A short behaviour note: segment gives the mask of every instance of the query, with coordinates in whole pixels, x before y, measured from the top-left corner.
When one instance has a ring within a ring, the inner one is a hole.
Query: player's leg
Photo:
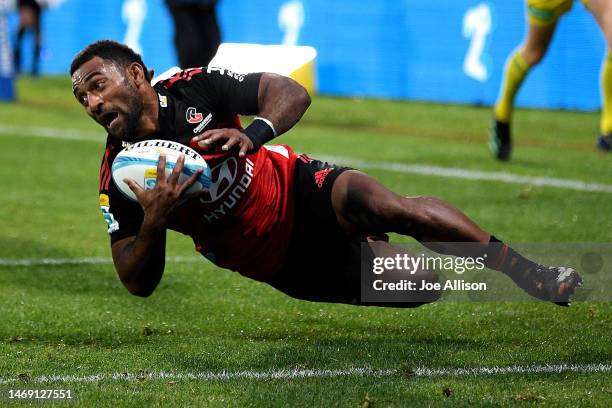
[[[41,24],[41,10],[40,6],[38,6],[32,10],[33,16],[32,25],[34,37],[33,57],[32,64],[32,76],[34,77],[38,76],[39,72],[41,52],[42,43]]]
[[[567,304],[575,288],[581,284],[581,280],[576,272],[568,268],[546,268],[522,256],[511,248],[494,238],[456,208],[436,198],[430,197],[403,197],[391,191],[370,176],[357,171],[347,171],[338,176],[332,188],[332,206],[341,228],[349,235],[365,235],[392,232],[411,236],[435,251],[446,254],[472,257],[485,255],[487,267],[501,271],[510,277],[522,288],[532,295],[541,299]],[[467,254],[465,244],[458,243],[473,243]]]
[[[500,92],[493,111],[493,118],[490,130],[489,147],[496,158],[504,161],[509,159],[512,150],[511,129],[511,122],[515,98],[517,93],[530,70],[544,58],[554,34],[558,17],[571,8],[571,1],[551,6],[545,2],[531,0],[527,2],[528,18],[527,36],[524,42],[508,57],[503,76]]]
[[[174,20],[175,30],[174,41],[178,59],[181,68],[185,69],[202,66],[199,62],[199,57],[201,46],[201,41],[204,41],[194,34],[199,32],[199,24],[197,11],[199,7],[188,4],[173,5],[167,5]]]
[[[294,218],[291,238],[283,266],[267,283],[286,294],[295,298],[312,301],[397,307],[414,307],[437,300],[441,294],[435,289],[420,289],[422,282],[435,283],[439,281],[436,272],[420,268],[413,274],[406,274],[405,271],[387,270],[384,275],[388,281],[413,280],[419,289],[405,292],[379,303],[362,300],[362,294],[369,289],[368,282],[362,279],[361,270],[362,265],[372,264],[375,257],[387,257],[404,253],[406,249],[391,247],[385,234],[348,234],[339,224],[332,202],[332,191],[339,176],[350,171],[346,168],[312,159],[305,155],[300,155],[295,167]]]
[[[602,62],[601,75],[602,113],[601,114],[600,131],[600,135],[598,139],[598,147],[603,151],[612,151],[612,50],[612,3],[608,0],[589,0],[587,6],[589,10],[594,16],[606,39],[608,50]]]
[[[14,55],[14,64],[16,73],[21,73],[21,51],[22,41],[25,34],[29,27],[31,27],[32,21],[32,12],[30,7],[24,6],[19,7],[19,27],[17,33],[15,44]]]
[[[200,42],[200,49],[198,53],[199,57],[199,65],[205,66],[208,65],[215,55],[221,42],[221,35],[216,13],[216,7],[213,3],[212,5],[202,6],[199,7],[199,18],[200,24],[199,28]]]
[[[14,68],[16,74],[20,74],[21,70],[21,50],[23,37],[27,28],[20,26],[17,32],[13,56],[14,60]]]

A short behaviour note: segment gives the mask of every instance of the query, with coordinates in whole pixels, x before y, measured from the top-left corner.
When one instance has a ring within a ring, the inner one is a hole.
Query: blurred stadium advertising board
[[[525,37],[525,5],[523,0],[380,0],[372,2],[358,2],[346,0],[271,0],[267,1],[223,0],[217,4],[224,42],[272,45],[310,46],[317,50],[316,65],[317,90],[325,94],[490,105],[496,99],[506,58]],[[55,3],[44,15],[43,73],[66,74],[71,59],[80,48],[97,39],[110,38],[127,43],[143,53],[146,62],[159,73],[177,64],[173,41],[173,25],[163,0],[107,0],[92,6],[90,0],[63,0]],[[605,41],[592,17],[577,0],[571,12],[562,18],[546,58],[528,77],[518,96],[518,106],[595,110],[600,108],[599,75],[602,58],[606,50]],[[28,52],[24,50],[24,66],[28,66]],[[16,14],[11,18],[13,30],[16,25]]]
[[[8,13],[13,7],[13,0],[0,0],[0,101],[9,101],[14,99],[15,97],[13,85],[13,63],[12,50],[9,38],[9,32]]]
[[[215,56],[209,65],[213,67],[219,67],[228,68],[237,73],[262,72],[271,72],[291,77],[303,86],[312,94],[316,91],[315,72],[315,63],[317,52],[313,47],[305,46],[281,45],[268,45],[233,43],[222,43]]]

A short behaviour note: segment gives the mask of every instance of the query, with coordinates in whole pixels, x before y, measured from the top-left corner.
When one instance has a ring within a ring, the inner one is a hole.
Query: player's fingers
[[[251,144],[246,141],[242,140],[240,146],[239,156],[242,157],[243,157],[247,154],[251,147]]]
[[[202,168],[198,168],[185,182],[180,185],[180,194],[182,194],[194,184],[202,174],[203,173],[203,169]]]
[[[127,184],[129,188],[133,191],[136,196],[139,202],[141,197],[141,196],[144,191],[143,189],[137,182],[130,178],[125,178],[124,177],[123,182]]]
[[[175,164],[171,174],[168,178],[168,183],[172,185],[176,185],[178,182],[179,178],[184,166],[185,157],[182,153],[177,160]]]
[[[197,144],[201,146],[204,147],[210,142],[206,142],[210,137],[218,133],[222,129],[212,129],[204,132],[192,138],[193,141],[199,143]]]
[[[197,146],[207,147],[213,145],[218,142],[218,141],[223,140],[228,138],[228,135],[224,133],[214,133],[205,139],[199,142]]]
[[[158,186],[161,183],[165,183],[166,178],[165,177],[165,173],[166,157],[164,154],[160,154],[158,158],[157,167],[156,181]]]
[[[229,138],[228,139],[222,147],[223,152],[224,151],[228,151],[232,148],[237,144],[241,142],[240,138],[236,136],[233,136]]]

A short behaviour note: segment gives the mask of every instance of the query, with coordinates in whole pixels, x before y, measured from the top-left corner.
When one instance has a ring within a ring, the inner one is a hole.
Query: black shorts
[[[362,255],[362,243],[369,241],[388,241],[388,237],[385,233],[377,236],[350,237],[341,228],[335,216],[331,200],[332,186],[339,175],[351,169],[311,159],[303,154],[297,162],[295,172],[295,221],[287,258],[281,270],[266,282],[277,289],[292,297],[310,301],[391,307],[416,307],[424,303],[415,301],[407,302],[387,302],[377,303],[361,301],[361,261],[371,264],[374,254],[369,246],[364,245]]]
[[[294,225],[287,257],[283,267],[277,274],[266,282],[272,286],[290,296],[305,300],[331,302],[352,303],[356,302],[354,283],[359,284],[359,242],[348,237],[340,227],[332,207],[331,194],[332,186],[339,175],[349,169],[309,158],[305,155],[301,155],[296,162],[294,177],[295,189],[295,206]],[[355,274],[347,274],[351,270],[355,270]]]

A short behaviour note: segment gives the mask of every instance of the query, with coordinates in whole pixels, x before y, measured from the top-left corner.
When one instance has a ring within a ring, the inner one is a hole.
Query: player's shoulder
[[[204,79],[207,69],[206,67],[199,67],[186,69],[182,69],[178,67],[173,67],[152,79],[151,83],[155,89],[170,91],[192,86],[196,81]]]

